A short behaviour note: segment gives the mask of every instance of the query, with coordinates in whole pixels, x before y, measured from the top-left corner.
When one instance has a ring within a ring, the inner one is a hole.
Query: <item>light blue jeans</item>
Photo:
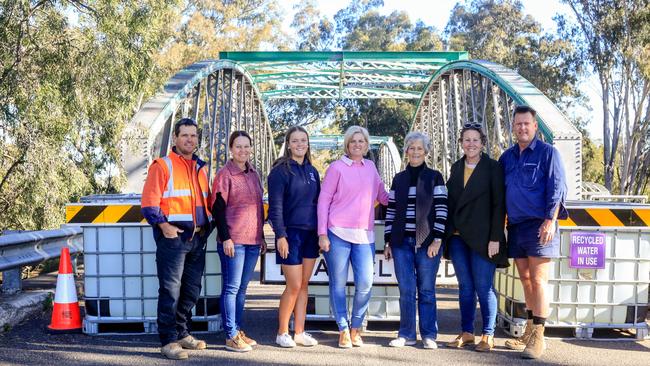
[[[253,274],[260,252],[260,245],[247,245],[235,244],[235,254],[232,258],[225,255],[222,244],[218,242],[217,249],[220,258],[222,275],[222,287],[220,300],[222,321],[226,335],[229,339],[235,337],[243,326],[243,316],[246,297],[247,286]]]
[[[328,268],[329,282],[330,302],[338,327],[340,331],[350,328],[361,328],[370,301],[374,268],[374,257],[375,247],[374,243],[366,244],[357,244],[348,242],[328,231],[328,237],[330,241],[330,251],[323,253]],[[348,322],[348,311],[346,297],[346,287],[349,264],[352,263],[355,291],[350,322]]]
[[[477,297],[480,305],[482,320],[482,334],[489,335],[494,335],[497,310],[497,300],[493,285],[496,265],[485,258],[470,248],[457,234],[449,239],[449,254],[451,258],[459,285],[459,302],[461,314],[461,326],[463,332],[474,333],[474,324],[477,301]]]
[[[391,250],[394,261],[394,267],[400,293],[400,328],[397,336],[410,340],[416,340],[416,292],[417,294],[417,308],[419,316],[419,326],[422,339],[427,338],[436,339],[438,331],[437,320],[437,308],[435,287],[437,274],[441,259],[442,247],[434,258],[429,258],[427,254],[427,247],[415,248],[415,238],[405,238],[402,245],[392,245]]]

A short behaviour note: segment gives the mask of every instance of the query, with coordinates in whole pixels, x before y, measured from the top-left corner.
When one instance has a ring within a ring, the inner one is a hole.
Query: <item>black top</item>
[[[452,165],[449,179],[447,184],[449,199],[449,217],[447,223],[447,237],[452,236],[457,230],[465,243],[473,250],[500,267],[507,266],[507,250],[504,235],[505,209],[505,201],[503,172],[500,164],[483,153],[480,160],[465,185],[464,176],[465,158],[463,157]],[[489,259],[487,251],[489,241],[500,241],[499,254]],[[444,253],[447,258],[448,253]]]
[[[404,237],[410,236],[407,230],[414,230],[417,245],[428,246],[436,238],[442,239],[445,235],[445,225],[447,217],[447,191],[442,175],[437,171],[430,169],[423,164],[418,167],[413,168],[409,166],[394,177],[391,186],[385,224],[385,242],[395,246],[402,245]],[[412,172],[418,175],[415,181],[415,185],[411,187],[413,181]],[[409,202],[413,203],[411,211],[409,211]],[[408,223],[414,222],[412,228]],[[414,216],[412,221],[409,216]]]
[[[211,211],[216,225],[218,238],[221,243],[231,238],[229,233],[228,226],[226,218],[226,203],[222,196],[220,192],[217,195]]]
[[[412,187],[416,187],[419,176],[421,172],[426,165],[426,164],[423,163],[416,167],[410,166],[412,165],[407,165],[407,168],[405,168],[409,171],[410,179],[410,186]]]

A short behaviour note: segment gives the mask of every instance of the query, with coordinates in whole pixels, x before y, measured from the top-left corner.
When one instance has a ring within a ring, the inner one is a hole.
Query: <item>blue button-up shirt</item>
[[[564,167],[557,149],[551,145],[539,140],[535,137],[525,149],[520,152],[520,146],[516,144],[504,152],[499,159],[504,170],[506,199],[506,210],[509,224],[517,224],[532,219],[552,219],[556,209],[560,206],[560,218],[566,217],[566,212],[563,205],[566,198],[567,190]]]

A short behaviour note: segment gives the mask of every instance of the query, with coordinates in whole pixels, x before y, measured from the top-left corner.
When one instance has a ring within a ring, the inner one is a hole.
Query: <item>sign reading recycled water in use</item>
[[[574,268],[603,269],[605,266],[605,249],[606,251],[605,239],[606,235],[604,233],[586,232],[571,232],[570,253],[570,260],[569,267]]]

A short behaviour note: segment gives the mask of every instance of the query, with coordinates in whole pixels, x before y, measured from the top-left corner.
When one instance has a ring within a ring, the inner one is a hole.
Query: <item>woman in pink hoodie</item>
[[[369,148],[369,134],[365,128],[358,126],[350,126],[344,136],[344,156],[330,165],[322,183],[317,207],[319,244],[328,267],[330,297],[335,318],[340,332],[339,347],[346,348],[363,345],[360,330],[370,301],[373,278],[375,245],[374,230],[374,207],[376,200],[385,206],[388,202],[388,194],[373,162],[364,158]],[[345,288],[347,281],[348,269],[351,262],[354,276],[355,291],[351,319],[348,323]]]

